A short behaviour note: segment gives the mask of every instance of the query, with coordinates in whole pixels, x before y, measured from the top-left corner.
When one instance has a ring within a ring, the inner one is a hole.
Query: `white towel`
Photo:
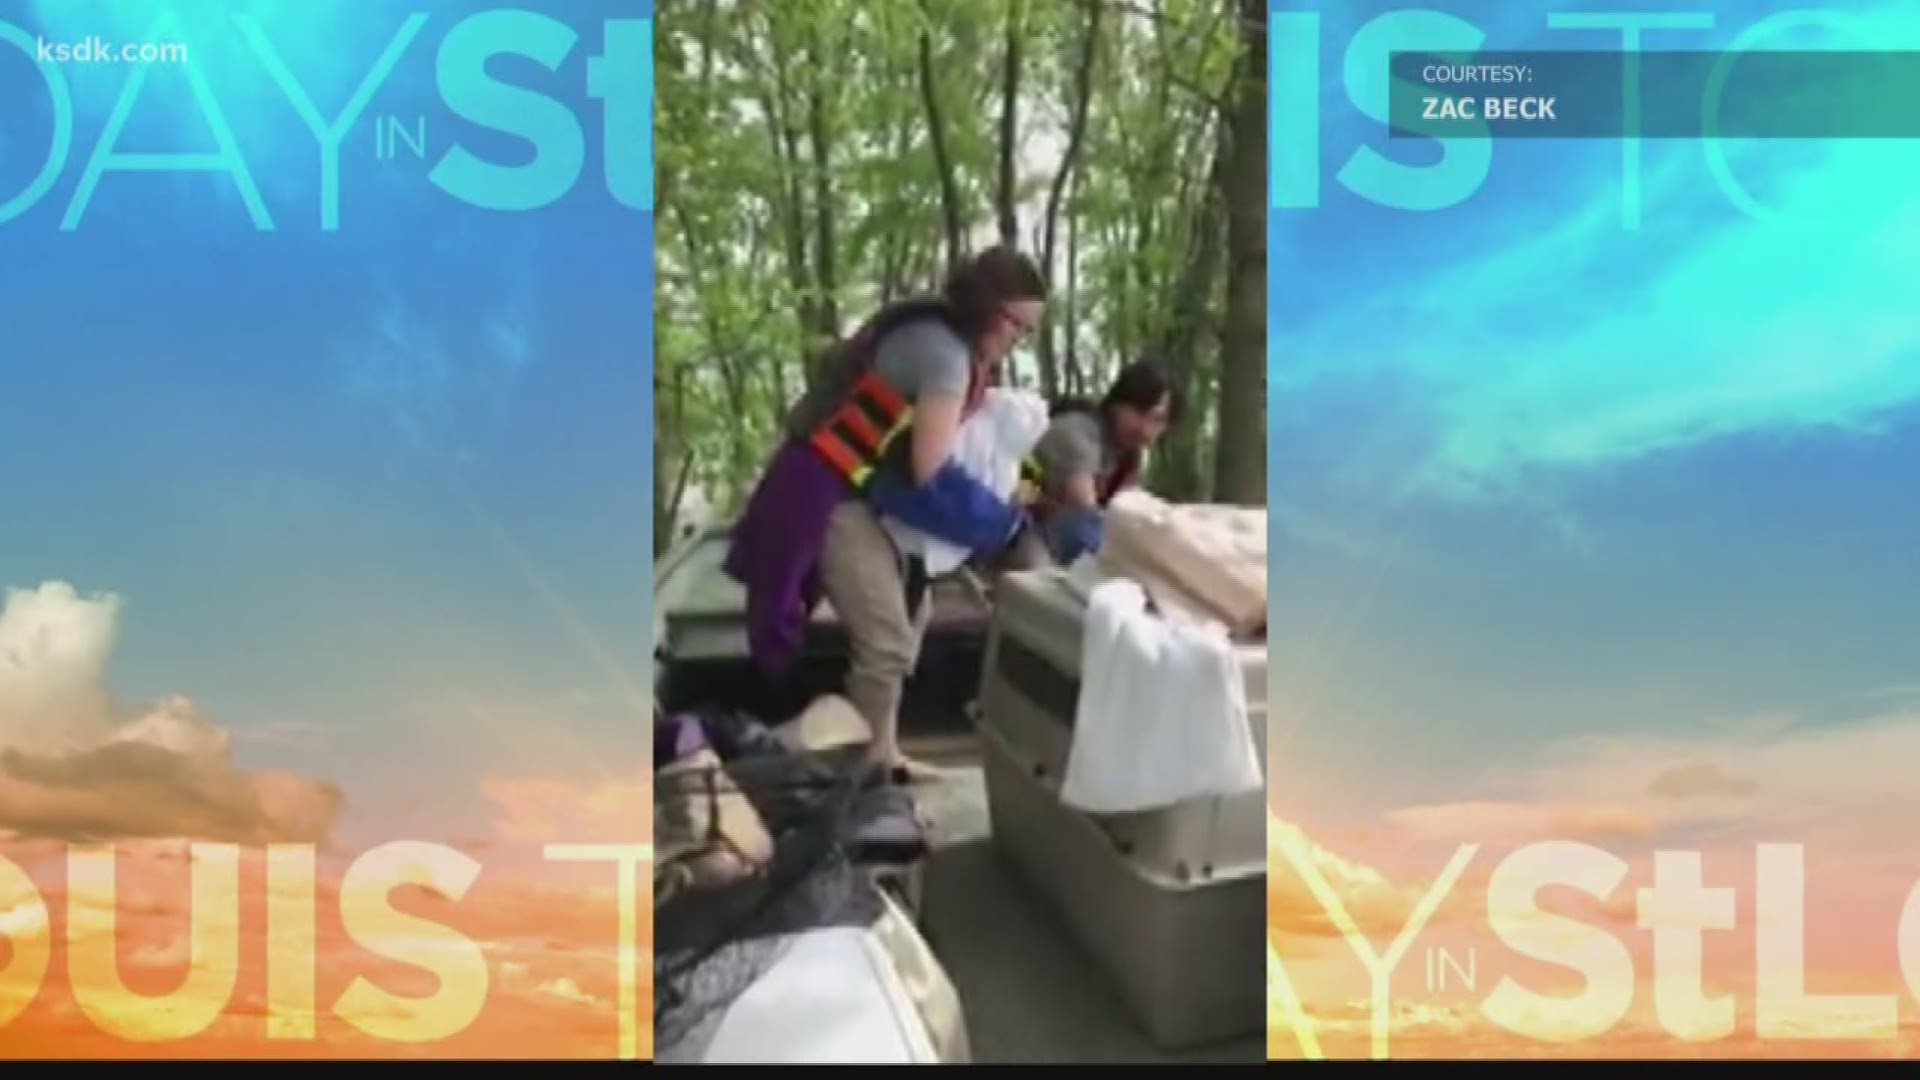
[[[1047,400],[1032,391],[996,387],[988,389],[978,410],[960,426],[951,458],[967,473],[1004,499],[1011,498],[1018,485],[1021,461],[1044,435],[1049,424]],[[882,523],[903,552],[921,555],[931,576],[941,576],[961,566],[969,557],[969,550],[886,517]]]
[[[1112,579],[1094,586],[1083,633],[1080,697],[1061,796],[1063,803],[1091,813],[1125,813],[1163,809],[1191,799],[1237,795],[1263,787],[1262,769],[1250,724],[1242,674],[1226,626],[1167,620],[1147,611],[1146,592],[1132,580]]]

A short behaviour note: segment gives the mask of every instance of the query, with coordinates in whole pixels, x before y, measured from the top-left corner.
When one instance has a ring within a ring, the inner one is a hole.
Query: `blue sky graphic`
[[[342,783],[361,821],[405,820],[405,808],[431,795],[441,822],[480,773],[640,768],[650,634],[651,215],[615,201],[603,176],[603,102],[587,95],[587,61],[601,52],[605,20],[651,16],[649,4],[584,1],[516,6],[555,17],[579,35],[557,71],[520,56],[495,56],[490,73],[563,103],[585,133],[585,162],[568,192],[540,210],[502,212],[465,204],[427,183],[428,166],[453,142],[504,166],[528,161],[529,143],[456,116],[435,89],[436,49],[459,19],[488,5],[177,4],[179,34],[224,118],[274,228],[256,230],[235,178],[225,172],[107,172],[72,229],[60,225],[131,67],[75,64],[60,69],[73,98],[72,146],[46,194],[1,224],[0,391],[0,584],[16,588],[56,579],[127,602],[111,682],[129,702],[183,693],[238,735],[242,757],[310,770]],[[321,229],[320,151],[313,136],[236,27],[235,14],[252,15],[323,115],[334,116],[412,11],[427,19],[340,148],[339,228]],[[44,77],[20,50],[0,42],[0,200],[26,189],[45,161],[56,125]],[[121,152],[212,152],[213,131],[180,68],[153,65],[118,143]],[[149,42],[161,5],[41,3],[0,15],[26,35]],[[401,143],[391,161],[375,155],[375,119],[425,117],[428,161]]]
[[[1550,745],[1590,734],[1690,734],[1766,716],[1808,725],[1854,722],[1920,701],[1920,514],[1911,477],[1920,441],[1920,193],[1913,186],[1920,146],[1899,141],[1724,142],[1729,172],[1763,209],[1751,214],[1717,177],[1700,140],[1644,141],[1638,223],[1627,218],[1620,142],[1556,140],[1492,143],[1485,179],[1450,206],[1400,210],[1349,192],[1336,177],[1362,145],[1408,165],[1441,160],[1433,141],[1393,140],[1347,96],[1347,66],[1385,71],[1385,52],[1345,55],[1360,29],[1398,5],[1285,3],[1276,12],[1319,13],[1317,42],[1276,19],[1273,66],[1319,59],[1319,130],[1303,143],[1275,113],[1275,176],[1318,148],[1318,204],[1271,212],[1270,486],[1275,515],[1273,579],[1277,803],[1338,817],[1460,794]],[[1548,29],[1551,12],[1644,10],[1649,4],[1434,4],[1480,29],[1486,50],[1619,49],[1619,33]],[[1912,49],[1920,39],[1920,4],[1850,4],[1847,29],[1787,28],[1760,47]],[[1791,3],[1660,5],[1709,14],[1711,30],[1648,33],[1647,48],[1720,49]],[[1697,102],[1648,101],[1646,108],[1699,108]]]

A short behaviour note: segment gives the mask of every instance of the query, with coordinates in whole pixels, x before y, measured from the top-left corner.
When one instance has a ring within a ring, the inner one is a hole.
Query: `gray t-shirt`
[[[922,320],[897,327],[880,340],[876,349],[875,368],[911,402],[929,396],[965,397],[971,377],[970,353],[965,341],[943,323],[933,320]]]
[[[1074,479],[1087,476],[1097,484],[1117,463],[1117,458],[1104,437],[1097,414],[1074,409],[1056,416],[1034,450],[1034,456],[1042,471],[1046,494],[1058,498]]]
[[[971,379],[970,351],[962,338],[940,321],[926,318],[898,326],[882,337],[875,348],[874,367],[910,402],[937,395],[964,397]],[[800,437],[826,421],[851,387],[844,371],[841,378],[830,378],[799,403],[790,419],[789,432]]]

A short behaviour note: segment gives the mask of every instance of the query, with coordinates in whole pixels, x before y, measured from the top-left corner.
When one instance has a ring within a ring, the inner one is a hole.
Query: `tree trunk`
[[[1166,196],[1136,187],[1135,192],[1138,208],[1134,218],[1134,227],[1128,250],[1133,253],[1134,278],[1130,291],[1133,302],[1128,311],[1128,320],[1132,325],[1134,339],[1143,342],[1155,341],[1157,316],[1155,310],[1156,300],[1160,293],[1160,283],[1154,280],[1155,272],[1152,254],[1158,235],[1158,203]]]
[[[765,404],[768,421],[767,431],[778,433],[782,428],[795,397],[790,387],[790,372],[794,367],[776,353],[771,363],[764,365],[771,371]],[[766,223],[756,216],[749,218],[749,230],[745,251],[759,252],[767,242],[765,234]],[[804,387],[808,377],[808,368],[803,364],[798,366],[800,382]]]
[[[941,261],[940,248],[930,247],[924,250],[916,249],[914,259],[911,264],[915,267],[911,280],[911,288],[921,288],[938,278]]]
[[[796,136],[789,118],[787,104],[788,89],[785,56],[773,22],[775,15],[770,9],[763,13],[773,76],[773,86],[761,85],[760,101],[778,172],[775,201],[782,228],[786,276],[796,304],[795,315],[800,337],[799,359],[809,387],[816,381],[815,351],[809,340],[816,323],[806,245],[806,218]]]
[[[904,259],[903,253],[905,245],[904,230],[896,230],[895,234],[888,236],[883,242],[883,255],[880,300],[882,305],[889,303],[901,294]]]
[[[1069,395],[1079,395],[1086,393],[1086,381],[1080,362],[1078,346],[1078,300],[1079,220],[1078,197],[1081,184],[1080,177],[1076,174],[1067,206],[1067,230],[1068,234],[1066,274],[1067,279],[1064,302],[1065,363]]]
[[[1017,244],[1018,222],[1015,208],[1016,154],[1018,136],[1017,103],[1021,69],[1021,51],[1022,33],[1021,20],[1022,0],[1009,0],[1002,75],[1002,109],[1000,121],[999,168],[997,203],[1000,240],[1005,245],[1011,247]]]
[[[808,28],[811,57],[808,100],[809,130],[813,163],[814,199],[816,234],[814,249],[816,294],[814,331],[817,349],[839,339],[840,319],[837,302],[836,231],[832,176],[832,137],[829,129],[828,106],[822,75],[832,61],[821,47],[818,23]]]
[[[1127,308],[1135,339],[1145,344],[1157,341],[1167,329],[1158,302],[1164,283],[1155,245],[1160,242],[1162,206],[1183,206],[1168,190],[1167,178],[1174,161],[1172,153],[1181,122],[1170,113],[1172,33],[1165,20],[1163,6],[1155,2],[1152,14],[1153,48],[1158,59],[1151,88],[1152,137],[1142,134],[1143,160],[1129,154],[1125,160],[1135,163],[1128,173],[1133,195],[1135,234],[1130,250],[1139,253],[1132,263],[1134,270],[1132,289],[1136,302]]]
[[[655,412],[667,421],[658,425],[653,457],[653,556],[656,561],[675,546],[685,492],[691,477],[694,455],[687,439],[685,370],[677,365],[671,370],[670,389],[663,389],[663,371],[656,370],[654,378]]]
[[[945,138],[934,66],[931,33],[923,28],[919,41],[919,61],[921,92],[927,116],[936,171],[941,190],[946,232],[948,264],[957,266],[966,250],[958,190]]]
[[[885,230],[880,242],[881,256],[880,302],[884,305],[903,292],[904,279],[909,269],[909,241],[913,228],[903,211],[909,200],[901,198],[897,190],[882,196],[879,208],[896,220],[894,226]],[[890,143],[890,160],[896,162],[905,159],[911,145],[911,113],[904,110],[893,128]]]
[[[692,476],[695,459],[693,451],[689,448],[681,450],[671,483],[670,492],[667,497],[667,524],[669,543],[677,543],[677,532],[685,495]]]
[[[669,550],[672,544],[678,509],[671,498],[671,462],[680,443],[682,429],[677,422],[657,423],[653,450],[652,528],[653,532],[653,557],[656,561]],[[671,408],[664,408],[671,400],[670,394],[664,392],[663,376],[666,370],[656,366],[653,381],[656,417],[671,416]]]
[[[1238,73],[1230,132],[1232,143],[1222,190],[1230,224],[1228,236],[1228,287],[1223,334],[1215,496],[1219,501],[1242,505],[1266,504],[1266,382],[1266,297],[1267,80],[1266,0],[1239,0],[1242,39],[1245,47]]]
[[[1207,183],[1200,188],[1186,263],[1167,303],[1171,314],[1158,344],[1175,389],[1189,406],[1184,422],[1168,431],[1161,452],[1155,455],[1153,483],[1170,498],[1181,501],[1203,499],[1210,495],[1202,459],[1204,403],[1200,390],[1206,376],[1201,355],[1215,293],[1226,232],[1221,189],[1226,174],[1228,149],[1223,134],[1218,141]]]
[[[1082,53],[1075,72],[1073,110],[1069,127],[1068,140],[1060,167],[1054,178],[1046,210],[1042,262],[1043,274],[1048,282],[1053,280],[1057,217],[1066,186],[1073,173],[1085,135],[1090,110],[1091,82],[1099,41],[1099,31],[1103,5],[1093,0],[1084,3],[1087,17]],[[1039,343],[1040,362],[1043,392],[1051,397],[1059,393],[1059,379],[1051,325],[1044,325]]]
[[[703,298],[709,295],[722,295],[732,285],[723,274],[715,281],[707,276],[702,244],[692,221],[677,204],[674,215],[680,230],[693,291],[703,327],[706,331],[708,351],[718,369],[726,392],[729,415],[745,418],[749,407],[748,377],[744,360],[733,347],[728,329]],[[751,478],[753,459],[750,428],[743,423],[726,425],[726,475],[730,495],[736,504]]]

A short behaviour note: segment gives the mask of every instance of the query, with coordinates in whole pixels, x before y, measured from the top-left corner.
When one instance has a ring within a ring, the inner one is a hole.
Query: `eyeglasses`
[[[1012,310],[1003,308],[1000,313],[1002,319],[1014,328],[1016,340],[1023,339],[1031,335],[1035,329],[1034,322],[1023,319]]]

